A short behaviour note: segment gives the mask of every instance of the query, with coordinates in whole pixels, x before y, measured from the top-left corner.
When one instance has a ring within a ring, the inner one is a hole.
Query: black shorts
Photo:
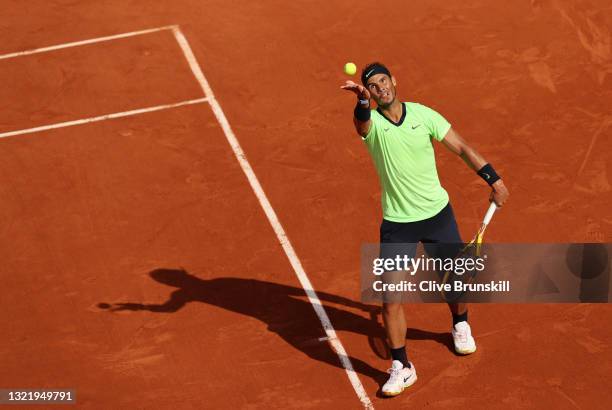
[[[451,205],[448,203],[439,213],[432,217],[421,221],[403,223],[390,221],[383,219],[380,229],[380,258],[395,258],[396,256],[414,258],[418,242],[423,243],[426,252],[432,257],[454,257],[462,249],[463,245]]]

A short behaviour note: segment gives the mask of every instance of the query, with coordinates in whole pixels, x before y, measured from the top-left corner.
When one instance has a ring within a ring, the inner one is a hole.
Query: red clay
[[[435,107],[497,167],[513,194],[486,234],[489,242],[611,242],[610,176],[612,76],[610,42],[611,15],[605,1],[523,1],[505,5],[478,0],[455,2],[438,0],[412,3],[314,2],[129,2],[13,2],[3,10],[0,54],[170,24],[182,27],[212,87],[324,304],[376,408],[609,408],[612,398],[605,380],[611,375],[609,305],[474,305],[469,314],[480,349],[470,357],[455,357],[449,350],[449,314],[442,305],[409,305],[408,350],[419,371],[419,383],[399,397],[387,401],[376,397],[389,363],[372,353],[367,338],[381,332],[358,301],[359,244],[376,240],[380,215],[378,183],[366,151],[351,129],[352,98],[340,90],[344,62],[385,61],[398,78],[400,96]],[[0,140],[0,201],[2,280],[0,328],[5,329],[0,346],[2,388],[75,387],[79,408],[335,408],[361,405],[330,346],[317,340],[324,333],[207,104],[203,104]],[[0,61],[1,132],[201,97],[201,93],[170,33],[163,33]],[[470,236],[486,206],[487,189],[458,159],[438,149],[442,182],[450,193],[463,236]],[[132,303],[129,310],[113,313],[98,304]]]

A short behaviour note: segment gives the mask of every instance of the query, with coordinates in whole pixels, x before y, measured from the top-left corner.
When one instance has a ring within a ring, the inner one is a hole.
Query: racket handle
[[[495,202],[491,202],[491,203],[487,211],[483,220],[483,224],[487,226],[490,222],[494,214],[497,209],[497,204],[496,206]]]

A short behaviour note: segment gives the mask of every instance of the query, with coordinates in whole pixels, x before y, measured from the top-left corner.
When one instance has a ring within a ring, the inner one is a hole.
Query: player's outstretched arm
[[[363,137],[367,135],[371,126],[370,111],[370,99],[371,97],[369,91],[364,86],[357,84],[352,81],[348,81],[340,88],[352,92],[357,96],[358,100],[354,112],[354,123],[357,133]]]
[[[169,300],[162,304],[153,304],[131,303],[117,303],[112,305],[108,308],[110,312],[127,311],[147,311],[163,313],[172,313],[177,311],[185,305],[188,301],[183,293],[179,291],[174,291]]]
[[[496,173],[490,164],[474,149],[455,131],[451,127],[442,141],[447,148],[454,153],[460,156],[469,167],[475,171],[491,186],[492,190],[490,200],[495,202],[500,207],[505,203],[509,196],[509,192],[501,178]]]

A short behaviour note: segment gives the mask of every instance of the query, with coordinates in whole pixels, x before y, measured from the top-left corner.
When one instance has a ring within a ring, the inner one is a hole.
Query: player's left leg
[[[468,322],[468,303],[449,303],[448,305],[452,315],[453,321],[452,334],[455,352],[458,354],[465,355],[473,353],[476,351],[476,344],[471,332],[471,328]]]
[[[444,258],[454,258],[463,246],[454,214],[450,202],[441,212],[429,221],[426,238],[424,241],[425,248],[430,256]],[[463,355],[470,354],[476,351],[476,346],[468,320],[468,303],[448,303],[449,309],[452,315],[452,335],[454,344],[455,352]]]

